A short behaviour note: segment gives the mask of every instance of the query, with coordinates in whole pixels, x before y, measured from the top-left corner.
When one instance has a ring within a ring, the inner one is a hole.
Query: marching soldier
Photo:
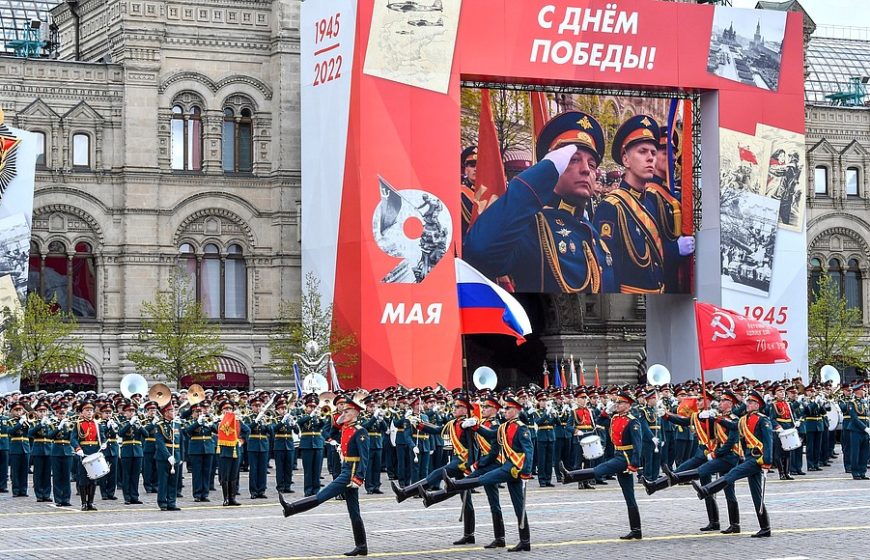
[[[488,487],[496,487],[501,483],[506,483],[518,522],[520,542],[508,550],[512,551],[531,551],[530,535],[525,502],[527,481],[532,478],[531,468],[534,451],[528,429],[518,418],[524,406],[513,397],[508,396],[504,399],[505,405],[504,412],[505,422],[498,426],[496,438],[497,446],[496,467],[482,476],[465,478],[458,480],[448,477],[446,481],[448,490],[454,494],[481,486]]]
[[[696,481],[692,481],[700,499],[705,499],[743,478],[747,478],[760,529],[753,537],[769,537],[771,533],[768,513],[764,501],[765,472],[770,470],[773,459],[772,447],[774,438],[770,420],[758,411],[765,405],[764,396],[752,389],[745,401],[747,413],[736,422],[720,419],[718,423],[730,430],[735,428],[739,431],[743,446],[747,453],[741,463],[716,480],[703,486]]]
[[[805,428],[806,441],[807,471],[821,471],[820,465],[823,459],[822,452],[823,435],[827,432],[825,411],[824,406],[817,399],[815,387],[811,385],[806,387],[805,394],[806,400],[804,404],[805,414],[803,424]]]
[[[28,436],[31,440],[31,458],[33,470],[33,488],[38,502],[51,502],[51,449],[52,441],[49,436],[50,429],[47,417],[48,405],[46,401],[42,400],[35,405],[36,421],[29,429]]]
[[[118,428],[117,422],[112,418],[113,410],[112,405],[108,404],[103,404],[100,408],[100,427],[101,441],[105,443],[103,453],[109,466],[109,473],[99,479],[98,483],[102,500],[116,500],[117,478],[119,470],[119,447],[117,442]]]
[[[192,494],[195,502],[210,502],[209,495],[209,481],[216,450],[214,438],[215,426],[206,423],[202,408],[198,403],[190,406],[190,422],[182,431],[189,439],[187,454],[188,464],[191,470]]]
[[[642,424],[643,442],[642,458],[643,464],[643,473],[639,478],[648,482],[652,482],[658,478],[661,469],[662,455],[660,445],[663,436],[657,408],[657,393],[654,389],[644,394],[645,404],[639,407],[640,414],[639,418]]]
[[[323,427],[324,421],[316,412],[318,401],[317,396],[312,394],[306,397],[304,403],[305,412],[298,421],[301,432],[300,443],[300,451],[302,459],[304,496],[308,497],[317,494],[321,486],[320,480],[323,458],[324,439],[321,431]]]
[[[413,443],[412,454],[410,459],[411,471],[410,482],[416,482],[425,479],[429,471],[430,452],[432,448],[429,434],[424,431],[419,430],[416,425],[406,421],[406,429],[410,431]],[[423,413],[423,397],[420,395],[412,397],[411,406],[412,413],[415,418],[420,418],[424,423],[428,423],[430,420],[427,414]]]
[[[664,289],[664,249],[657,223],[643,202],[648,182],[653,178],[658,139],[660,135],[659,128],[654,119],[645,115],[638,115],[629,119],[619,127],[613,141],[611,153],[614,160],[625,167],[625,174],[618,188],[606,195],[596,209],[594,224],[613,261],[613,274],[617,292],[633,294],[662,293]]]
[[[792,409],[786,398],[786,389],[781,385],[777,385],[774,391],[775,400],[767,405],[765,409],[765,414],[769,419],[772,425],[774,432],[779,432],[796,427]],[[791,452],[784,451],[779,437],[774,437],[773,442],[774,461],[779,471],[780,480],[794,480],[790,472],[791,456]]]
[[[300,431],[294,414],[287,412],[287,401],[283,399],[278,399],[275,406],[277,417],[277,421],[273,427],[274,441],[274,452],[276,479],[276,491],[284,493],[295,493],[292,489],[293,481],[292,477],[296,461],[296,453],[294,436],[298,437]]]
[[[538,479],[540,487],[553,487],[552,479],[554,466],[553,462],[555,451],[555,434],[554,427],[555,421],[547,406],[547,392],[539,391],[535,396],[537,403],[537,409],[531,414],[538,431],[537,446],[535,454],[538,466]]]
[[[278,494],[285,517],[308,511],[327,501],[340,495],[344,496],[344,500],[351,520],[355,546],[346,556],[364,556],[368,554],[366,533],[360,511],[358,490],[365,482],[369,448],[367,430],[358,423],[359,413],[366,407],[356,400],[348,400],[345,408],[337,422],[340,432],[340,455],[342,459],[341,473],[328,485],[316,494],[291,503],[285,501],[282,494]]]
[[[572,443],[573,441],[574,425],[573,414],[571,408],[564,400],[565,396],[562,392],[555,394],[555,409],[552,415],[554,422],[555,446],[555,461],[563,463],[567,465],[573,465]],[[561,472],[556,472],[557,480],[561,482]]]
[[[511,180],[506,193],[487,208],[469,229],[463,243],[463,256],[472,265],[490,278],[509,275],[520,292],[601,293],[614,291],[611,268],[612,259],[596,230],[584,215],[593,193],[597,171],[604,154],[604,135],[600,124],[589,114],[573,111],[556,116],[545,125],[537,140],[537,163]]]
[[[28,435],[29,425],[26,418],[23,404],[19,401],[11,405],[10,412],[11,418],[8,433],[10,445],[9,454],[9,462],[12,491],[12,497],[27,497],[28,479],[28,472],[30,457],[30,441]]]
[[[72,429],[71,422],[64,414],[64,406],[58,402],[56,409],[59,420],[58,424],[50,430],[48,436],[52,440],[51,453],[51,466],[52,488],[55,505],[59,507],[71,507],[71,475],[74,452],[70,442]]]
[[[121,483],[125,505],[143,504],[139,499],[139,484],[142,471],[144,454],[142,441],[148,436],[148,431],[142,427],[141,422],[136,414],[136,406],[134,402],[128,401],[121,406],[124,419],[120,424],[118,430],[121,437],[120,459],[123,475]]]
[[[623,540],[642,539],[641,519],[634,492],[634,475],[640,466],[642,442],[640,423],[630,412],[635,400],[629,392],[622,391],[617,396],[615,413],[610,420],[610,438],[613,442],[616,453],[613,458],[592,468],[567,471],[562,463],[558,466],[562,472],[564,484],[600,478],[612,474],[616,475],[626,503],[628,512],[630,532],[626,535],[619,538]]]
[[[143,482],[146,493],[157,493],[157,468],[154,456],[155,451],[156,433],[156,427],[154,423],[157,411],[157,404],[152,401],[148,401],[144,406],[146,417],[146,422],[143,428],[145,433],[145,437],[143,443]]]
[[[177,477],[181,468],[181,436],[175,425],[175,407],[171,401],[160,410],[162,418],[158,420],[156,425],[155,460],[157,465],[158,483],[158,491],[157,502],[161,511],[178,511],[182,508],[176,507],[177,489]]]
[[[393,415],[393,424],[396,433],[395,446],[397,462],[396,463],[396,475],[397,479],[402,486],[408,486],[411,482],[413,454],[413,444],[409,424],[404,417],[407,410],[407,397],[400,395],[397,398],[398,409],[397,414]]]
[[[573,465],[577,468],[588,468],[593,466],[591,460],[585,457],[580,441],[584,437],[595,433],[595,425],[592,412],[587,405],[587,401],[588,395],[585,389],[581,388],[575,392],[576,404],[576,408],[573,412],[574,436]],[[587,489],[594,489],[590,481],[584,481],[578,484],[578,488]]]
[[[375,396],[370,394],[363,401],[366,407],[366,414],[367,418],[362,422],[369,435],[369,462],[367,466],[366,489],[367,494],[383,494],[380,488],[383,445],[385,423],[383,419],[384,411],[376,406]]]
[[[93,419],[95,407],[93,401],[84,401],[79,408],[80,419],[75,423],[70,438],[70,443],[79,459],[77,462],[78,466],[76,474],[78,491],[82,504],[81,511],[98,511],[93,504],[96,487],[96,481],[90,479],[86,470],[80,461],[86,457],[101,451],[101,447],[98,423]]]
[[[225,400],[220,403],[219,408],[221,412],[217,431],[218,435],[218,447],[217,454],[219,478],[223,495],[223,506],[241,506],[236,500],[242,445],[248,434],[247,426],[239,420],[234,410],[234,405],[231,401]]]

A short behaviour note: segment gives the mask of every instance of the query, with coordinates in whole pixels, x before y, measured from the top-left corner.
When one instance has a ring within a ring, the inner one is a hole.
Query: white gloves
[[[362,486],[361,485],[357,483],[352,479],[351,480],[346,487],[354,489],[358,489]]]
[[[84,457],[84,453],[83,450],[80,449],[75,452],[76,454],[79,458],[83,458]]]
[[[699,413],[698,417],[702,419],[706,419],[711,417],[711,412],[713,411],[708,410],[704,410]]]
[[[801,424],[801,421],[796,420],[794,423],[794,427],[796,428],[799,428]]]
[[[658,446],[660,442],[659,438],[658,437],[654,437],[653,436],[652,441],[655,446]]]
[[[461,426],[463,428],[469,428],[474,426],[478,424],[478,422],[477,418],[473,417],[469,417],[462,421]]]
[[[552,162],[560,176],[564,173],[577,150],[577,146],[573,145],[568,145],[548,153],[544,158],[544,159]]]
[[[707,460],[710,461],[714,460],[715,456],[714,458],[713,453],[711,453],[707,455]]]
[[[864,431],[869,435],[870,435],[870,427],[866,427]]]
[[[176,460],[174,456],[170,456],[169,458],[168,456],[168,461],[171,466],[175,466],[176,462]]]
[[[680,236],[677,241],[678,248],[680,256],[687,256],[693,254],[695,250],[695,240],[693,236]]]

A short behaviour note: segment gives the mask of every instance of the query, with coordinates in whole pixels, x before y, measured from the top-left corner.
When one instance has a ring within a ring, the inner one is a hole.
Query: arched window
[[[97,303],[96,263],[91,244],[84,242],[77,243],[72,254],[68,252],[66,244],[58,239],[48,244],[48,252],[43,259],[36,245],[32,243],[28,283],[31,290],[36,290],[47,301],[56,300],[57,307],[66,312],[70,312],[79,319],[95,319]]]
[[[836,287],[838,295],[842,297],[843,291],[843,281],[842,266],[839,260],[835,258],[829,260],[828,274],[832,285]]]
[[[224,111],[224,116],[222,140],[222,154],[223,168],[225,172],[251,172],[253,148],[252,135],[252,111],[248,108],[241,109],[237,115],[233,108],[227,107]]]
[[[186,109],[180,105],[174,105],[172,109],[170,132],[171,167],[174,170],[200,171],[202,163],[202,133],[201,110],[199,106],[193,105]]]
[[[845,174],[846,183],[845,187],[847,196],[859,196],[859,171],[857,167],[850,167],[846,169],[846,176]]]
[[[46,136],[44,132],[38,131],[34,132],[36,139],[36,148],[37,152],[36,167],[46,167],[46,157],[45,153],[46,143]]]
[[[810,259],[809,295],[810,302],[813,302],[818,296],[822,271],[822,264],[821,260],[817,258]]]
[[[245,320],[247,311],[246,268],[242,247],[237,244],[231,244],[223,255],[216,243],[208,243],[203,246],[202,255],[198,260],[190,243],[184,243],[179,248],[179,269],[186,273],[192,285],[196,287],[196,297],[203,309],[204,314],[211,319],[224,320]]]
[[[83,133],[78,133],[73,135],[72,141],[73,147],[73,166],[79,168],[91,168],[90,143],[90,136]]]
[[[848,266],[845,276],[845,295],[848,308],[862,308],[862,292],[861,281],[862,281],[860,268],[857,259],[849,259]]]
[[[828,179],[827,168],[823,166],[817,166],[814,171],[814,193],[818,196],[828,196]]]

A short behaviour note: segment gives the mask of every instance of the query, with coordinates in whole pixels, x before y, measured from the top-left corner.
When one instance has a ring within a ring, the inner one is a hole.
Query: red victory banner
[[[787,345],[782,339],[779,331],[774,326],[751,319],[736,312],[705,303],[695,302],[695,310],[701,367],[701,371],[730,366],[758,364],[771,364],[791,361],[786,352]]]

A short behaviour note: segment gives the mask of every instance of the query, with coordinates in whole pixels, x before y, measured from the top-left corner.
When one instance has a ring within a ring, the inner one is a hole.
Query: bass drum
[[[828,421],[828,430],[833,431],[837,430],[842,423],[843,419],[843,414],[839,406],[835,401],[831,405],[831,410],[827,411],[826,414]]]

